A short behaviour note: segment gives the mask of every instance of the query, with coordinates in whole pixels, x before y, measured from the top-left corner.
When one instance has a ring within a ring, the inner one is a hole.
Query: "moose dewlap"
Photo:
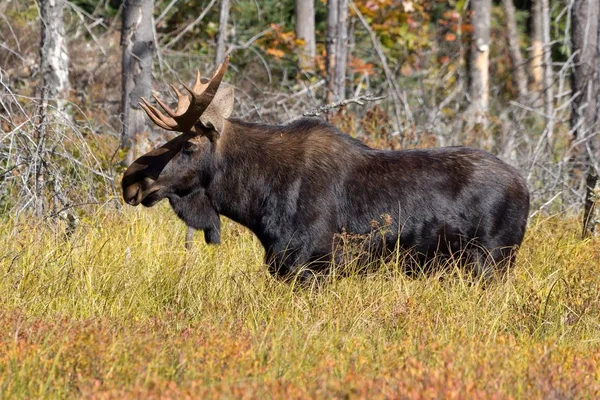
[[[529,194],[524,180],[515,169],[489,153],[472,148],[456,147],[422,150],[384,151],[370,148],[320,120],[304,119],[285,126],[250,123],[230,118],[234,101],[233,89],[219,86],[227,67],[227,59],[210,80],[201,80],[199,72],[194,88],[185,87],[190,96],[184,95],[175,89],[179,99],[175,112],[157,98],[166,115],[144,100],[142,106],[152,120],[163,129],[181,132],[179,136],[137,159],[126,171],[122,183],[124,200],[130,204],[150,207],[166,197],[179,217],[191,226],[219,234],[219,215],[223,215],[247,227],[258,237],[265,249],[265,260],[272,274],[286,279],[293,276],[308,277],[311,271],[323,272],[347,259],[340,243],[349,237],[359,238],[359,262],[364,264],[387,256],[397,249],[407,250],[415,264],[423,266],[435,258],[454,257],[471,266],[476,274],[488,274],[493,271],[503,271],[514,263],[515,253],[524,236],[529,208]]]

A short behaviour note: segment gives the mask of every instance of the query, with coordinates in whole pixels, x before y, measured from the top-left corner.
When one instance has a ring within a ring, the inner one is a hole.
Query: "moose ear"
[[[224,120],[230,116],[233,110],[234,100],[234,91],[232,87],[224,87],[219,90],[210,104],[200,117],[200,121],[205,127],[212,128],[217,132],[217,137],[223,132],[224,126]],[[214,138],[208,138],[212,140]]]
[[[222,87],[217,93],[211,103],[211,105],[218,110],[220,115],[224,118],[228,118],[231,114],[233,110],[234,102],[234,92],[233,87],[229,86],[225,87]]]

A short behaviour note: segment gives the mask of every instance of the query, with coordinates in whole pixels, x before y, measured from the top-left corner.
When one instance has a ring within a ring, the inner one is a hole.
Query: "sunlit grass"
[[[184,252],[184,227],[164,205],[155,209],[99,210],[68,235],[65,227],[14,219],[0,221],[0,353],[0,392],[3,397],[167,397],[200,396],[229,397],[413,397],[417,398],[478,397],[597,397],[600,392],[600,241],[580,241],[577,221],[560,217],[533,220],[511,277],[483,288],[466,280],[459,271],[428,277],[408,278],[392,264],[375,274],[338,279],[320,288],[300,288],[273,280],[262,263],[263,251],[257,239],[239,226],[224,220],[222,246],[207,246],[199,233],[193,252]]]

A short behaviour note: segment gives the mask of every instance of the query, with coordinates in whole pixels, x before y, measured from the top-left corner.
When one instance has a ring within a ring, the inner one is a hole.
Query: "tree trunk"
[[[192,249],[193,242],[195,231],[192,227],[187,226],[184,245],[186,250],[187,251],[191,251]]]
[[[226,49],[227,33],[227,28],[229,16],[230,4],[230,0],[221,0],[220,14],[219,23],[219,30],[217,42],[217,46],[215,60],[216,65],[220,65],[224,61]]]
[[[337,0],[338,5],[337,16],[337,32],[335,68],[334,91],[333,96],[335,101],[339,101],[344,100],[345,96],[346,70],[347,63],[348,33],[348,0]]]
[[[128,150],[125,162],[128,166],[133,161],[141,134],[147,135],[147,142],[150,141],[151,126],[144,112],[139,106],[140,97],[150,98],[152,88],[152,59],[154,50],[153,25],[153,0],[125,0],[122,11],[123,15],[121,40],[122,52],[122,123],[123,127],[122,138],[122,146]],[[145,150],[140,148],[140,152]]]
[[[598,45],[598,32],[599,0],[581,0],[574,3],[572,27],[572,49],[574,65],[571,81],[572,92],[574,97],[571,107],[571,126],[575,138],[583,138],[591,132],[597,119],[597,106],[599,85],[598,78],[598,62],[600,61]]]
[[[597,134],[591,137],[599,129],[598,124],[600,119],[598,115],[600,98],[600,28],[599,24],[600,10],[600,0],[581,0],[574,3],[573,10],[572,33],[572,49],[574,65],[571,84],[574,99],[571,105],[571,116],[570,123],[574,138],[583,142],[576,149],[573,157],[574,167],[582,173],[587,170],[586,189],[586,203],[584,209],[583,231],[585,237],[595,231],[594,203],[598,200],[596,196],[597,186],[598,165],[600,161],[600,138]],[[590,135],[589,140],[584,139]]]
[[[550,29],[550,17],[549,0],[542,0],[543,42],[543,57],[544,97],[544,102],[545,114],[548,119],[546,131],[547,142],[550,148],[552,148],[554,128],[554,107],[553,84],[552,55]]]
[[[488,110],[489,96],[489,53],[490,31],[490,18],[491,0],[471,0],[471,23],[473,26],[473,32],[469,49],[468,71],[469,85],[469,93],[471,100],[471,109],[475,114],[479,121],[483,121]]]
[[[339,0],[327,0],[327,22],[326,45],[326,60],[327,80],[328,88],[327,103],[333,103],[334,99],[335,73],[335,66],[337,46],[338,1]]]
[[[40,9],[41,19],[41,34],[40,65],[43,78],[43,84],[47,89],[47,94],[49,98],[57,98],[61,100],[66,99],[69,86],[68,66],[69,60],[68,51],[65,36],[65,31],[63,19],[65,0],[38,0]]]
[[[543,77],[543,27],[542,0],[533,0],[531,15],[531,30],[532,34],[530,52],[530,72],[532,81],[531,88],[536,91],[541,92]]]
[[[302,69],[312,69],[314,66],[314,62],[316,55],[315,28],[315,15],[314,0],[295,0],[295,14],[296,20],[295,29],[297,38],[303,40],[304,44],[300,47],[298,52],[299,62],[299,67]]]
[[[230,0],[221,0],[219,19],[219,28],[215,58],[215,63],[218,67],[225,59],[227,38],[228,30],[227,32],[230,8]],[[185,244],[185,248],[187,251],[191,251],[193,242],[193,238],[195,233],[195,229],[187,225],[186,229]]]
[[[64,0],[38,0],[40,12],[41,30],[40,53],[40,68],[42,79],[40,93],[39,118],[34,137],[36,144],[36,153],[32,161],[34,170],[35,214],[40,218],[44,213],[44,203],[43,194],[45,183],[45,163],[44,159],[46,134],[46,127],[48,116],[48,107],[50,100],[56,100],[57,110],[63,110],[69,87],[68,72],[69,57],[66,43],[63,17],[64,11]]]
[[[586,180],[586,191],[583,215],[583,219],[582,238],[584,239],[595,234],[597,234],[596,225],[600,223],[600,186],[598,183],[598,174],[594,166],[590,166]]]
[[[525,68],[523,59],[520,48],[519,39],[515,15],[515,8],[512,0],[502,0],[505,16],[509,51],[514,73],[513,78],[514,82],[516,85],[519,98],[521,101],[525,101],[527,97],[527,77],[524,68]]]

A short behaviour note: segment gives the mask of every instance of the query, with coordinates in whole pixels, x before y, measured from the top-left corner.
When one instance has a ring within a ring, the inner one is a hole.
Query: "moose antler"
[[[184,88],[188,91],[191,97],[185,95],[172,85],[171,86],[178,98],[177,109],[174,111],[169,107],[155,95],[153,96],[157,102],[165,111],[169,115],[164,115],[155,107],[142,97],[140,105],[155,124],[166,130],[181,132],[195,132],[194,126],[215,96],[228,65],[229,57],[220,65],[210,81],[202,84],[200,72],[197,70],[196,80],[192,89],[183,83]]]

